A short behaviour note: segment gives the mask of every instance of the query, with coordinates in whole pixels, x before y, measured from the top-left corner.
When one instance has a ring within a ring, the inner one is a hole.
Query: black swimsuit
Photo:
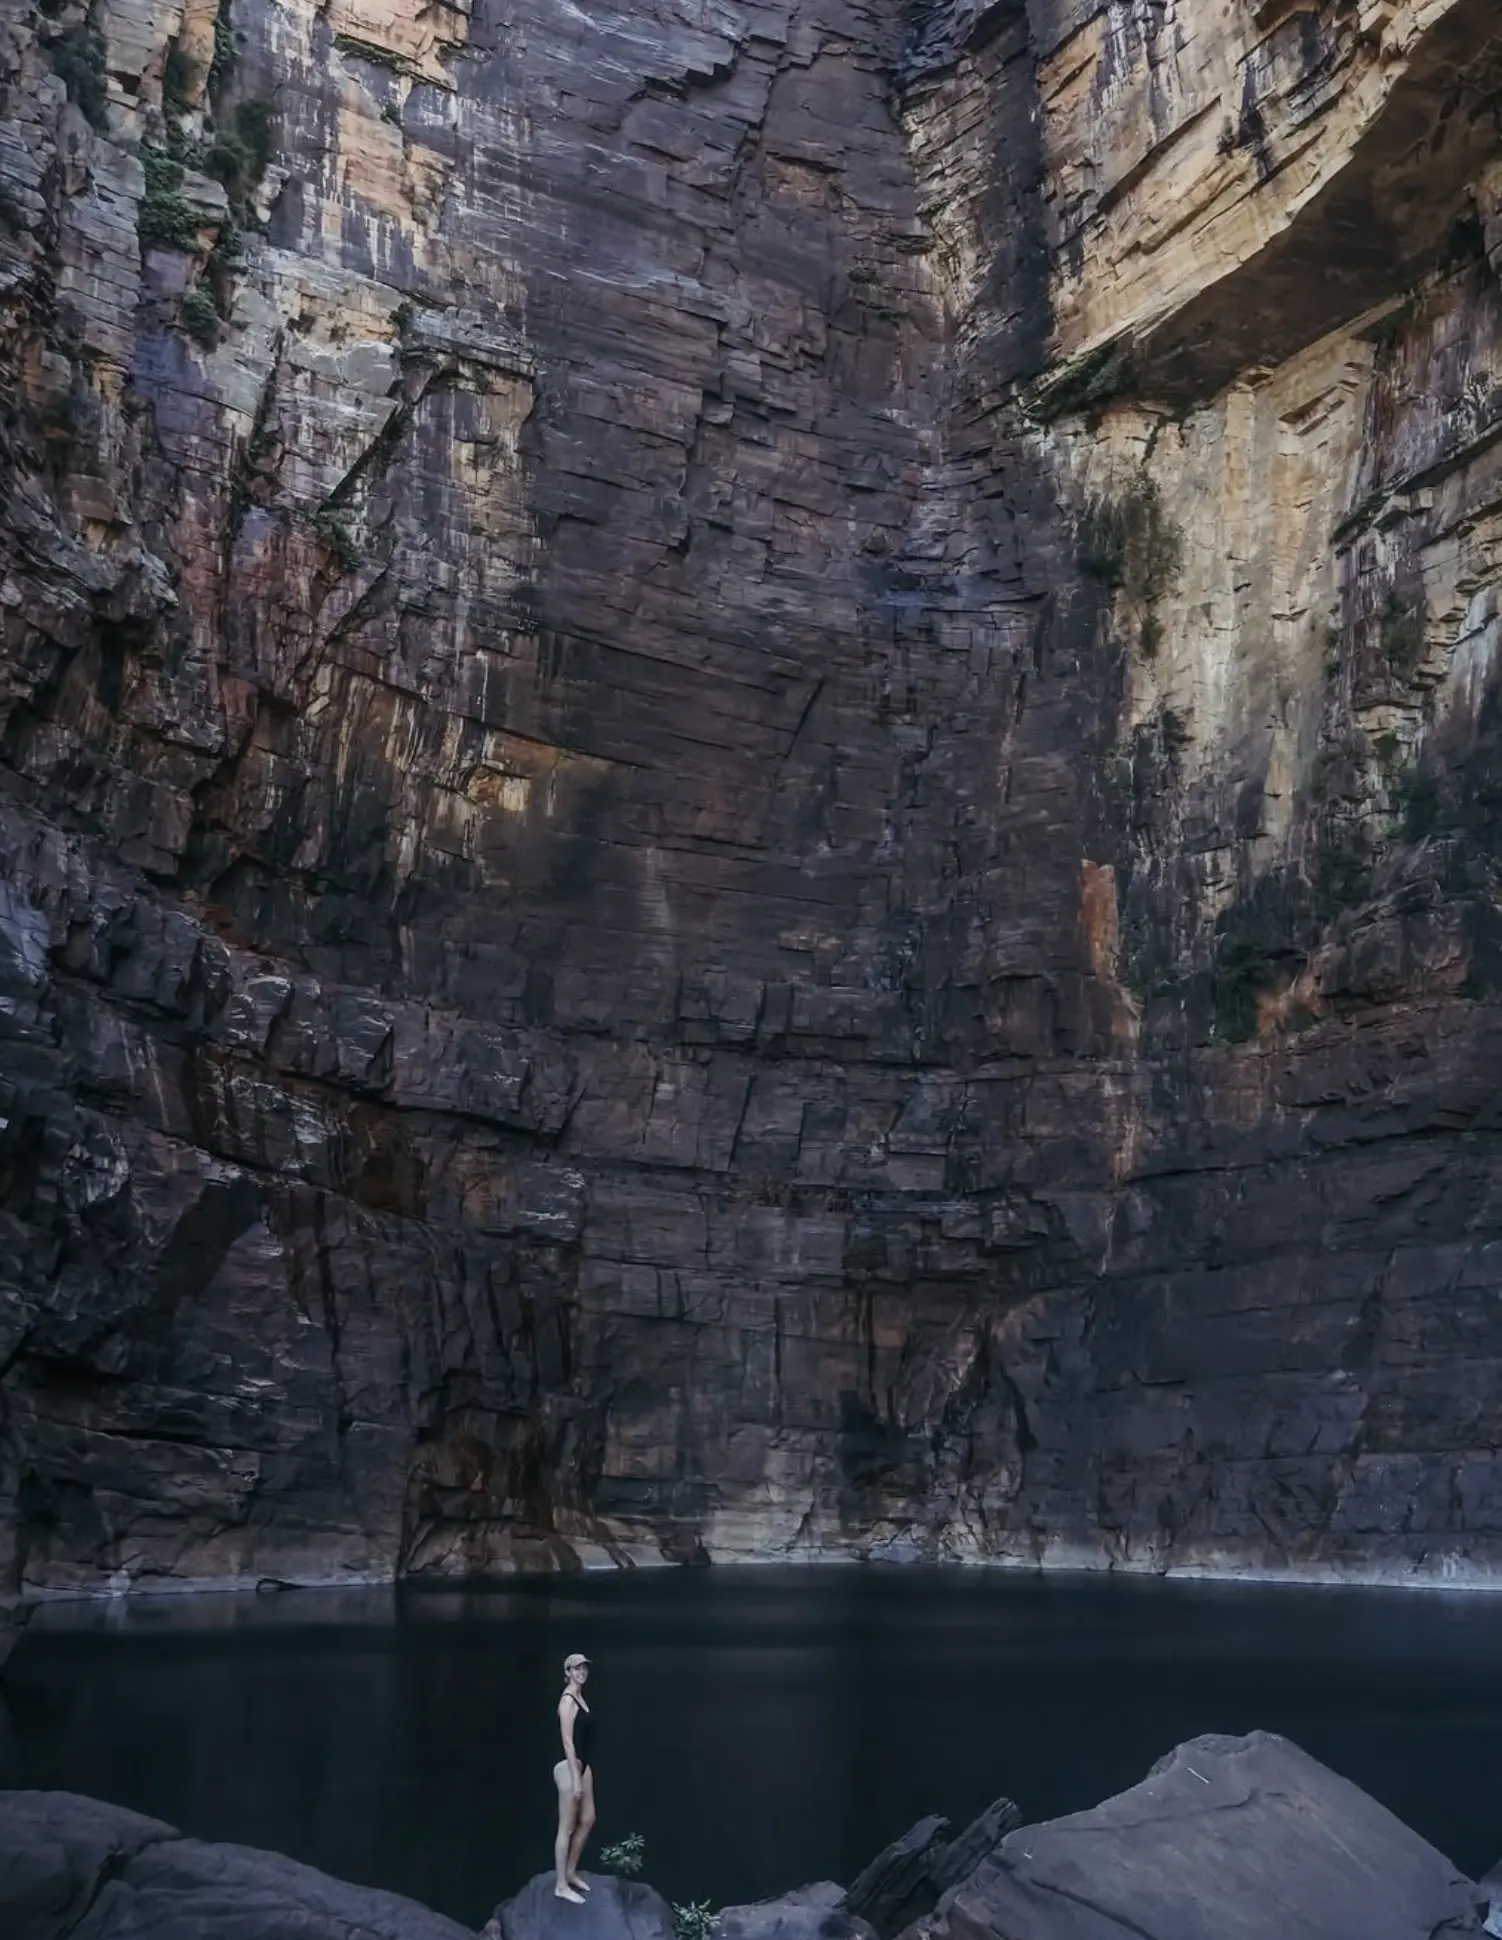
[[[592,1747],[593,1723],[592,1714],[575,1698],[575,1709],[573,1728],[573,1746],[582,1772],[590,1768]]]

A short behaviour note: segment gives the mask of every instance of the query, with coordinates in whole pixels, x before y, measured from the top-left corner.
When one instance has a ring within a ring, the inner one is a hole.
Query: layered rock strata
[[[0,1489],[4,1576],[37,1588],[458,1573],[594,1561],[852,1554],[1487,1579],[1502,1559],[1495,698],[1502,32],[1480,0],[1031,0],[486,0],[416,9],[334,0],[59,0],[0,22],[0,457],[5,481],[0,760]]]

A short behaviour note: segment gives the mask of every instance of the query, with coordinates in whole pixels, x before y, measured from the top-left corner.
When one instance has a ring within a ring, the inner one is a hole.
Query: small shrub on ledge
[[[626,1877],[634,1877],[640,1874],[644,1863],[645,1840],[640,1833],[629,1833],[613,1845],[602,1848],[599,1855],[599,1863],[609,1870]]]

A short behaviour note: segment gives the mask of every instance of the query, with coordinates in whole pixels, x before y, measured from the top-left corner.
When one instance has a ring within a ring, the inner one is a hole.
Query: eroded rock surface
[[[411,10],[376,0],[66,0],[0,21],[0,338],[4,572],[0,576],[0,1587],[449,1573],[608,1560],[854,1552],[1389,1576],[1489,1574],[1502,1556],[1496,697],[1502,46],[1480,0],[1134,7],[1097,0],[485,0]]]

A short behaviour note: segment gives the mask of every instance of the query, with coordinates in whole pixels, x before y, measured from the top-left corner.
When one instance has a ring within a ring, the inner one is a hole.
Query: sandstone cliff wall
[[[1502,1557],[1502,1211],[1496,785],[1502,32],[1478,0],[937,0],[490,0],[402,9],[374,0],[57,0],[0,22],[0,448],[5,476],[0,847],[0,1382],[6,1567],[34,1585],[471,1571],[590,1561],[851,1553],[1383,1575],[1491,1574]]]

